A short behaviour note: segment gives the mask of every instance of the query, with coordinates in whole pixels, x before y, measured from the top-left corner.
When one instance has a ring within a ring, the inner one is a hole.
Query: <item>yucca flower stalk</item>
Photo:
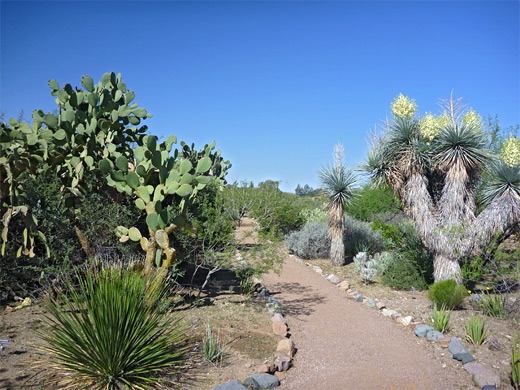
[[[344,228],[344,208],[352,199],[354,195],[353,188],[356,182],[356,177],[352,172],[346,168],[343,162],[343,146],[339,144],[335,146],[334,159],[334,165],[325,166],[319,173],[319,177],[322,187],[328,198],[328,206],[327,204],[329,235],[331,240],[330,259],[332,263],[337,266],[343,265],[345,253],[343,238]]]
[[[156,385],[160,380],[160,373],[179,365],[182,361],[183,347],[185,336],[178,317],[172,316],[163,311],[163,303],[166,291],[162,282],[120,266],[106,266],[99,270],[87,270],[84,274],[76,273],[77,285],[70,279],[65,280],[65,292],[60,292],[55,299],[48,298],[44,305],[47,315],[47,327],[41,328],[40,337],[47,343],[42,349],[50,358],[44,364],[55,371],[54,379],[60,388],[73,389],[146,389]]]

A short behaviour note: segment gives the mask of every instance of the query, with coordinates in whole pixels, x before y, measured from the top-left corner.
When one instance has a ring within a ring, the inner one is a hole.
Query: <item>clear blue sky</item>
[[[213,140],[233,165],[229,179],[260,181],[268,179],[280,180],[284,191],[293,191],[298,183],[319,187],[316,170],[332,160],[332,148],[338,140],[345,145],[347,163],[353,166],[365,159],[367,132],[390,113],[389,104],[400,91],[416,99],[420,111],[438,111],[436,99],[448,96],[452,90],[484,116],[498,114],[503,127],[520,123],[520,37],[518,1],[354,2],[124,2],[55,2],[1,1],[1,110],[13,117],[23,108],[28,119],[33,109],[53,110],[55,103],[46,82],[50,78],[80,86],[80,76],[87,74],[98,80],[105,71],[121,72],[128,87],[136,92],[136,101],[155,115],[147,121],[152,133],[164,136],[175,134],[181,139],[200,146]]]

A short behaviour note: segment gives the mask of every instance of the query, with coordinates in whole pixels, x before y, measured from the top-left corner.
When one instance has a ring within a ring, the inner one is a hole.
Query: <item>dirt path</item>
[[[280,276],[272,273],[264,277],[264,281],[271,294],[281,302],[283,312],[291,329],[292,337],[298,349],[294,363],[280,389],[317,390],[366,390],[393,389],[397,390],[475,389],[470,377],[456,361],[448,361],[444,369],[442,365],[448,352],[428,344],[425,340],[417,339],[410,328],[404,328],[388,318],[382,316],[375,310],[347,298],[345,294],[309,267],[288,257]]]

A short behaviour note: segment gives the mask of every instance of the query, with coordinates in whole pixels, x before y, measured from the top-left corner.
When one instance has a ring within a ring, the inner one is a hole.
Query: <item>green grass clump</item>
[[[443,281],[437,282],[431,285],[428,291],[428,298],[435,304],[441,307],[445,306],[446,309],[450,310],[455,308],[461,305],[464,299],[467,294],[465,287],[457,284],[454,280],[445,280]]]
[[[89,270],[83,274],[76,274],[76,283],[69,279],[65,281],[65,292],[60,292],[55,300],[50,298],[43,304],[47,312],[48,328],[42,329],[40,336],[49,345],[43,348],[51,357],[49,366],[59,371],[57,386],[61,388],[86,389],[147,389],[159,383],[161,373],[181,363],[184,350],[185,335],[177,317],[173,317],[161,309],[166,290],[161,282],[152,277],[147,277],[123,267],[107,266],[99,270]]]
[[[206,337],[203,340],[203,351],[204,359],[209,362],[214,363],[221,362],[224,356],[223,351],[223,346],[220,339],[219,335],[214,334],[211,328],[208,324]]]
[[[439,310],[435,302],[432,313],[432,322],[434,329],[438,331],[443,333],[448,330],[449,326],[449,322],[451,314],[443,304]]]
[[[466,334],[466,338],[475,345],[481,345],[485,341],[486,335],[488,328],[486,325],[486,318],[479,315],[475,317],[474,313],[467,323],[465,323]]]
[[[506,296],[487,294],[482,294],[480,300],[480,306],[485,315],[492,317],[506,318],[510,315],[507,309],[507,298]]]

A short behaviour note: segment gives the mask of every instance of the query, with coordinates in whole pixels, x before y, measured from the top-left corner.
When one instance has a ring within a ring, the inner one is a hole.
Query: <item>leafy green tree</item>
[[[384,214],[395,215],[402,212],[402,207],[399,199],[388,186],[375,186],[370,183],[362,188],[359,192],[356,192],[356,197],[345,208],[346,212],[353,217],[359,220],[367,221],[372,220],[374,216]]]
[[[353,190],[356,180],[355,176],[345,166],[343,160],[343,146],[339,144],[335,146],[334,155],[334,165],[324,167],[319,173],[319,177],[324,190],[328,197],[328,226],[331,243],[330,258],[333,265],[340,266],[344,264],[345,249],[343,240],[344,226],[344,218],[343,216],[346,205],[351,202],[354,195]]]
[[[488,142],[480,116],[472,110],[466,110],[460,99],[451,98],[444,101],[442,114],[438,117],[428,114],[420,119],[415,116],[417,108],[414,101],[400,95],[392,104],[394,119],[387,122],[385,132],[379,139],[375,139],[367,158],[366,168],[375,183],[387,185],[400,196],[405,211],[414,221],[417,229],[426,246],[434,255],[434,281],[453,279],[460,283],[462,279],[460,265],[462,259],[486,246],[498,234],[507,237],[518,224],[520,217],[520,150],[518,160],[508,166],[499,156],[491,154],[487,148]],[[489,182],[481,198],[488,205],[478,216],[475,201],[475,185],[479,182],[483,168],[489,170]]]

